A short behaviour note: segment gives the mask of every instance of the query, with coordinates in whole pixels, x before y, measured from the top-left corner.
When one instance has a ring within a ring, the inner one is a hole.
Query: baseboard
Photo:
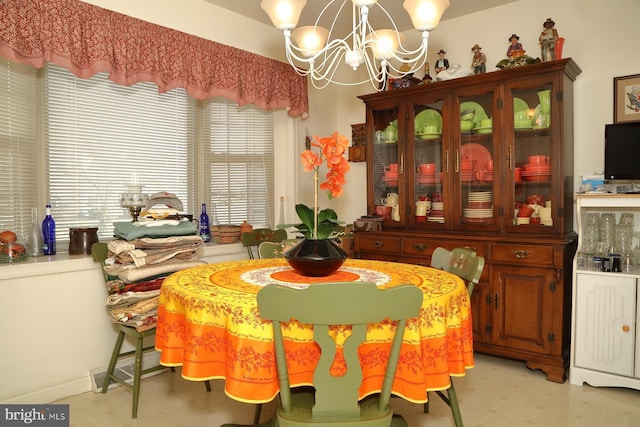
[[[91,390],[91,378],[87,375],[86,377],[50,387],[44,389],[3,400],[3,403],[8,404],[45,404],[50,403],[73,396],[87,392]]]

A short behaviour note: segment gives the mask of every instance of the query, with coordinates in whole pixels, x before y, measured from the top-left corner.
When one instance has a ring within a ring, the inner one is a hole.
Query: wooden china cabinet
[[[450,249],[461,246],[473,247],[486,261],[481,283],[472,292],[475,351],[527,361],[528,368],[544,370],[549,381],[562,382],[566,379],[570,339],[572,261],[577,245],[577,237],[573,229],[573,82],[581,70],[571,58],[553,61],[403,89],[360,96],[366,105],[367,206],[369,215],[376,214],[376,207],[397,197],[398,203],[391,216],[384,219],[382,232],[356,232],[355,250],[358,257],[429,265],[433,248],[440,246]],[[532,218],[529,224],[520,224],[515,207],[534,201],[550,207],[551,219]],[[427,216],[419,216],[418,202],[432,203]]]

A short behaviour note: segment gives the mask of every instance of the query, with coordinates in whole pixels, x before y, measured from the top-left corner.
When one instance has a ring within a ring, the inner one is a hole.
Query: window
[[[198,103],[179,88],[160,95],[155,84],[145,83],[129,87],[113,84],[103,72],[89,79],[79,79],[65,69],[51,65],[37,71],[24,66],[24,75],[15,71],[16,64],[7,61],[0,70],[0,102],[7,103],[0,116],[1,158],[6,164],[0,172],[14,177],[11,183],[4,179],[0,186],[12,199],[11,205],[0,206],[0,217],[3,229],[14,229],[23,234],[29,225],[31,207],[51,203],[60,242],[68,241],[68,228],[98,226],[101,240],[113,236],[113,222],[131,220],[127,212],[119,206],[119,198],[135,173],[145,192],[168,191],[174,193],[184,202],[186,212],[199,216],[201,203],[215,204],[215,214],[222,223],[238,224],[246,219],[255,224],[273,225],[273,166],[274,114],[249,106],[240,108],[220,97]],[[29,82],[23,86],[32,87],[33,96],[20,107],[29,111],[14,119],[18,109],[12,100],[17,80]],[[42,83],[42,95],[38,96],[34,88]],[[37,129],[43,129],[41,139],[35,136]],[[23,160],[19,169],[15,151]],[[19,217],[11,206],[21,209]],[[43,111],[40,117],[33,111]],[[4,138],[14,143],[5,144]]]

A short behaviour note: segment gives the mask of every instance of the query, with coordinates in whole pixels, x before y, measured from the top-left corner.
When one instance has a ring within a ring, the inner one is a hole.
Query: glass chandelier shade
[[[375,0],[352,0],[352,32],[343,38],[330,39],[338,16],[333,18],[331,29],[322,28],[317,24],[332,3],[341,2],[338,14],[343,11],[348,0],[330,0],[318,17],[314,25],[296,28],[306,0],[262,0],[261,7],[269,16],[274,26],[283,31],[285,39],[286,56],[291,65],[302,75],[309,75],[315,88],[323,88],[331,83],[343,85],[356,85],[369,82],[378,90],[388,78],[399,78],[423,68],[427,58],[428,40],[429,34],[438,24],[444,12],[449,6],[449,0],[405,0],[403,6],[408,13],[415,28],[422,33],[421,45],[412,51],[403,46],[404,35],[399,32],[395,23],[389,13]],[[368,79],[354,82],[349,82],[338,79],[336,73],[338,65],[343,62],[356,71],[363,63],[368,73]],[[368,17],[371,11],[385,15],[390,24],[390,29],[375,29],[370,26]]]

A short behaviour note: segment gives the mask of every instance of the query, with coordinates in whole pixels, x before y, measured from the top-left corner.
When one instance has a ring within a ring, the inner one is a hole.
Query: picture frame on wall
[[[617,77],[614,78],[614,123],[631,122],[640,121],[640,74]]]

